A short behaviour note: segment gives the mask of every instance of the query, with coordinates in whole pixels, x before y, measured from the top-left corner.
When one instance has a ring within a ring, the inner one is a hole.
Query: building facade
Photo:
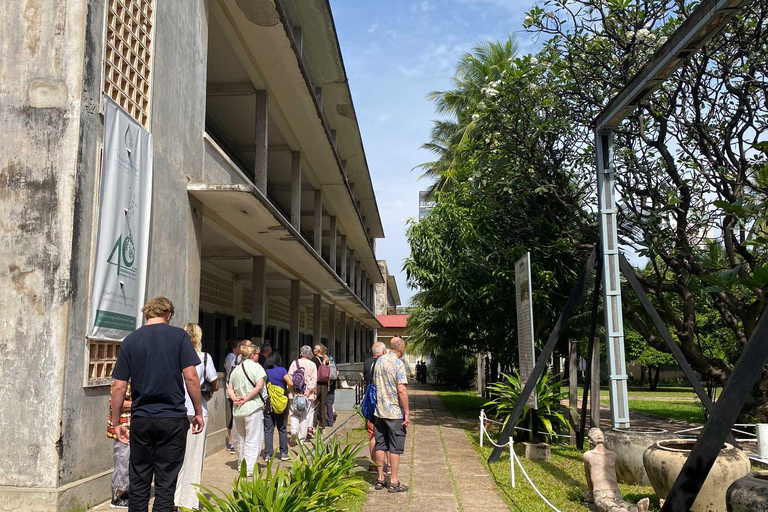
[[[0,108],[5,124],[0,143],[0,369],[0,480],[0,501],[10,510],[58,511],[107,499],[112,465],[111,443],[105,436],[110,376],[120,343],[87,338],[100,201],[100,183],[106,94],[152,136],[154,174],[145,296],[168,296],[177,307],[173,325],[199,321],[204,333],[204,349],[221,369],[228,338],[267,340],[288,360],[297,356],[299,345],[323,342],[341,365],[355,365],[364,359],[380,325],[374,312],[374,286],[384,280],[375,256],[375,241],[384,235],[330,7],[326,0],[206,0],[192,3],[151,0],[42,0],[38,2],[5,2],[0,9],[0,24],[16,29],[0,40]],[[225,433],[223,391],[210,402],[209,451],[223,445]]]

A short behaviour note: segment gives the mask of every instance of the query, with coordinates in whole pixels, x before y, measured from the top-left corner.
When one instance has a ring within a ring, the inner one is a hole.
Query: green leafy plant
[[[563,407],[560,402],[568,398],[567,387],[563,387],[563,381],[555,377],[548,368],[537,382],[536,388],[537,398],[537,427],[542,436],[550,442],[554,442],[558,439],[555,434],[564,432],[567,428],[566,416],[562,413]],[[502,374],[503,380],[488,386],[492,399],[484,405],[497,417],[507,419],[518,401],[522,390],[519,372],[515,371],[511,374]],[[531,411],[527,405],[518,422],[518,426],[530,428],[531,424]]]
[[[334,436],[326,443],[319,436],[313,446],[301,445],[299,456],[293,459],[290,472],[294,481],[300,482],[308,503],[312,503],[315,508],[311,510],[326,511],[336,510],[333,505],[343,496],[349,494],[358,494],[362,492],[356,485],[356,479],[351,475],[361,457],[357,457],[361,450],[361,445],[346,445]]]
[[[360,445],[345,445],[335,437],[326,442],[319,436],[312,447],[301,446],[299,455],[293,459],[290,470],[273,469],[273,461],[269,462],[264,470],[252,477],[247,477],[247,468],[243,460],[238,477],[233,482],[232,494],[227,494],[219,489],[217,494],[207,487],[199,486],[198,495],[202,512],[330,512],[338,510],[336,504],[342,497],[363,493],[352,473],[359,459]]]

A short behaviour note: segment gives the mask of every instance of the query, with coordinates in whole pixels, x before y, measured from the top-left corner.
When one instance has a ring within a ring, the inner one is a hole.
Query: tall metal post
[[[607,357],[609,370],[612,419],[614,428],[625,428],[630,426],[628,403],[627,379],[624,354],[624,344],[618,239],[617,228],[617,214],[615,202],[615,181],[612,145],[612,132],[596,132],[596,143],[599,222],[603,267],[602,273]],[[592,391],[599,394],[599,389]]]

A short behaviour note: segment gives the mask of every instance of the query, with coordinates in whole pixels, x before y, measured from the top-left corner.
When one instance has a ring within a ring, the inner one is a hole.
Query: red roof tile
[[[377,315],[377,318],[384,328],[405,328],[408,322],[409,315],[403,314],[401,315]]]

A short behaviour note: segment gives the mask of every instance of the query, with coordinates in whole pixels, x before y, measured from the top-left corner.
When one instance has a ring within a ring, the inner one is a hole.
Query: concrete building
[[[429,199],[430,191],[419,191],[419,220],[422,220],[429,216],[431,212],[435,205],[434,201]]]
[[[228,337],[267,339],[290,361],[301,344],[323,341],[343,367],[363,361],[380,325],[374,313],[374,285],[385,282],[375,256],[375,240],[384,236],[329,3],[325,0],[207,0],[193,3],[145,0],[40,0],[36,2],[4,2],[0,10],[0,24],[9,29],[0,42],[0,110],[5,125],[0,138],[0,406],[0,509],[58,511],[105,500],[109,494],[112,463],[111,443],[105,436],[110,376],[120,343],[87,339],[100,196],[99,185],[104,128],[104,92],[153,135],[154,174],[146,298],[163,294],[176,303],[175,325],[199,321],[204,333],[204,346],[220,369]],[[220,449],[225,437],[223,389],[211,400],[208,450]]]

